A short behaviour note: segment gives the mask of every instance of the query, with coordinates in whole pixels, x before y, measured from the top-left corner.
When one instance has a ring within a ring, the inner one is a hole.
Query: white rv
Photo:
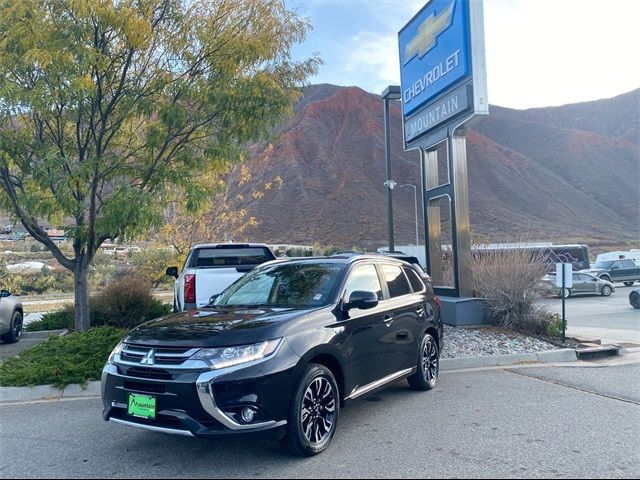
[[[640,249],[632,249],[628,251],[621,251],[609,252],[597,255],[596,263],[598,262],[615,260],[624,259],[632,259],[640,267]]]

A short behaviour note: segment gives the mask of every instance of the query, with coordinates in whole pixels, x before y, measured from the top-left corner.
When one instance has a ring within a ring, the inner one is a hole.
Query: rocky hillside
[[[477,123],[467,136],[471,222],[474,233],[498,239],[523,235],[533,240],[592,242],[614,245],[640,239],[640,128],[640,89],[614,98],[560,107],[520,110],[492,107],[491,115]],[[284,178],[282,188],[259,199],[244,194],[246,208],[262,222],[250,234],[251,239],[272,242],[374,247],[386,244],[387,230],[382,100],[358,88],[318,85],[307,88],[304,99],[296,106],[295,116],[271,149],[257,149],[248,165],[257,182],[266,181],[277,176]],[[419,185],[418,152],[403,152],[400,108],[392,109],[392,143],[393,177],[398,183]],[[413,243],[415,238],[413,189],[394,190],[396,243]]]

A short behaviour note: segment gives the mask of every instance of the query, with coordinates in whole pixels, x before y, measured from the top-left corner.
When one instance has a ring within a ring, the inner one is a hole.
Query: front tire
[[[22,335],[23,329],[23,318],[20,312],[16,311],[13,314],[9,332],[5,334],[0,337],[4,343],[8,344],[17,343],[20,339]]]
[[[624,285],[628,287],[630,287],[634,285],[634,281],[626,281],[622,283],[624,284]]]
[[[610,286],[608,285],[604,285],[601,290],[601,295],[604,296],[610,296],[612,292],[612,290]]]
[[[562,290],[558,296],[560,297],[558,298],[568,298],[571,296],[571,292],[570,289],[566,288]]]
[[[429,334],[425,334],[420,345],[420,350],[417,363],[417,369],[416,373],[407,379],[410,386],[413,390],[420,391],[427,391],[433,389],[437,383],[439,372],[439,351],[437,343],[433,337]]]
[[[340,406],[340,397],[337,383],[331,371],[322,365],[310,364],[302,372],[295,388],[287,420],[287,432],[285,437],[280,441],[281,445],[297,456],[309,457],[320,453],[325,450],[331,441],[336,431]]]

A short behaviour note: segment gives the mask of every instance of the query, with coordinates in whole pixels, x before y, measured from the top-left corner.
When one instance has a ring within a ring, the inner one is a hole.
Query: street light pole
[[[417,188],[415,185],[409,184],[403,184],[398,187],[398,188],[407,187],[412,187],[414,191],[414,198],[415,220],[415,228],[416,242],[415,244],[417,248],[419,245],[418,219],[417,198]]]
[[[385,152],[386,174],[386,181],[384,184],[387,188],[388,218],[389,251],[395,251],[393,224],[393,214],[392,191],[396,183],[392,179],[391,159],[390,136],[390,113],[389,100],[396,100],[401,98],[401,93],[400,86],[394,85],[389,85],[382,94],[384,106],[384,130]]]

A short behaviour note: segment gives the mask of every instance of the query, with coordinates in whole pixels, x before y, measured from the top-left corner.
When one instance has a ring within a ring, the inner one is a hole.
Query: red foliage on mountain
[[[524,233],[538,240],[578,240],[588,238],[629,240],[640,238],[640,155],[637,142],[638,111],[627,107],[640,97],[638,90],[617,98],[568,106],[521,111],[492,106],[490,116],[481,120],[467,134],[471,223],[474,232],[496,238]],[[357,88],[316,85],[308,88],[295,110],[295,116],[271,148],[257,149],[247,164],[258,185],[279,175],[283,180],[282,188],[257,199],[251,198],[247,185],[242,206],[261,221],[249,234],[251,240],[272,242],[334,245],[349,248],[355,245],[370,248],[386,245],[387,225],[382,101],[380,97]],[[420,185],[419,153],[415,151],[403,152],[400,108],[394,105],[391,110],[392,177],[399,184]],[[415,242],[414,199],[411,187],[393,191],[396,243],[406,244]],[[422,206],[418,197],[420,228],[422,232]]]

